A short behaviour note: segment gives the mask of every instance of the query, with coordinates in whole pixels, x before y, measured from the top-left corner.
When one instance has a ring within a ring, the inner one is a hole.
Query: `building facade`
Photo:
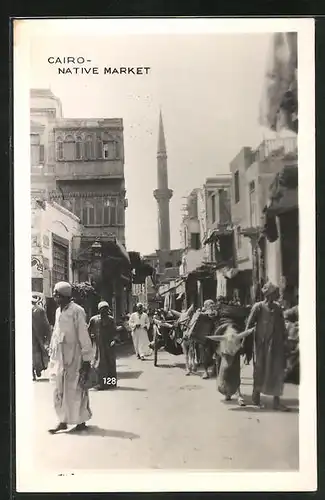
[[[231,224],[230,199],[231,176],[226,174],[219,174],[212,178],[207,178],[203,186],[193,190],[187,198],[184,215],[181,226],[181,240],[183,249],[182,262],[180,270],[180,275],[186,278],[188,301],[202,305],[207,298],[216,299],[217,293],[217,274],[216,269],[219,264],[228,264],[233,255],[233,237]]]
[[[80,219],[82,225],[81,234],[74,238],[72,255],[73,265],[79,281],[93,281],[102,297],[109,301],[117,315],[121,315],[125,306],[126,294],[130,294],[130,268],[128,256],[125,250],[125,210],[127,206],[124,173],[124,153],[123,120],[119,118],[102,118],[68,119],[63,117],[60,100],[49,91],[34,88],[30,95],[31,117],[31,185],[32,193],[46,200],[50,200],[60,205]],[[94,244],[98,250],[94,259]]]
[[[261,236],[265,224],[266,208],[269,198],[269,190],[275,176],[286,166],[297,166],[297,142],[295,137],[288,138],[263,141],[255,151],[250,148],[244,147],[232,161],[230,165],[232,180],[231,211],[235,237],[236,267],[241,271],[246,271],[247,277],[246,284],[250,286],[251,299],[255,300],[260,293],[259,289],[263,281],[269,279],[278,284],[281,279],[281,261],[280,242],[270,247]]]
[[[82,227],[78,218],[73,214],[63,207],[53,202],[44,202],[33,197],[31,201],[32,205],[31,242],[32,291],[41,292],[47,297],[51,297],[53,286],[60,281],[68,281],[72,282],[76,280],[76,276],[72,263],[73,243],[73,239],[81,234]]]

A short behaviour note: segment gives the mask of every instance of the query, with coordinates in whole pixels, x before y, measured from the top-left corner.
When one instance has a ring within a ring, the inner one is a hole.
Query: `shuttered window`
[[[52,247],[53,257],[52,280],[52,286],[61,281],[69,281],[69,250],[68,243],[64,243],[63,240],[55,235],[53,235]]]

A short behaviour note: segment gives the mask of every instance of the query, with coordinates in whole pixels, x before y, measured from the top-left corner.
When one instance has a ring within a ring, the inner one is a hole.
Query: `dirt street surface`
[[[289,413],[274,412],[271,408],[272,401],[267,398],[263,399],[270,407],[260,411],[250,406],[252,386],[252,366],[242,368],[242,391],[249,406],[239,407],[234,400],[226,403],[218,392],[215,377],[205,381],[198,375],[185,376],[183,361],[183,356],[173,356],[163,352],[159,352],[159,366],[155,368],[151,357],[142,362],[129,352],[129,348],[122,347],[118,361],[118,389],[102,392],[90,390],[90,403],[93,414],[88,431],[78,433],[64,432],[53,436],[46,431],[57,424],[52,402],[53,387],[46,378],[34,382],[35,408],[37,417],[34,441],[34,460],[44,468],[60,472],[76,469],[132,469],[141,468],[164,469],[257,470],[298,470],[298,386],[286,385],[283,401],[293,410]]]

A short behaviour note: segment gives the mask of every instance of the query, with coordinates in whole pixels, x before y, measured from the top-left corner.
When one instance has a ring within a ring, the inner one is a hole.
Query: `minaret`
[[[154,196],[157,201],[158,207],[158,223],[159,245],[159,250],[170,250],[170,228],[169,205],[170,200],[174,192],[168,188],[168,181],[167,158],[165,138],[161,111],[160,110],[159,123],[158,148],[157,151],[157,188],[154,192]]]

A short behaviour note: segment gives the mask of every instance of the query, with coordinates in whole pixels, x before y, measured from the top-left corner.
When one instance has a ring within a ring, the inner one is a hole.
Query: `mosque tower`
[[[157,188],[153,193],[158,205],[158,224],[159,246],[159,250],[170,250],[170,227],[169,204],[171,198],[173,194],[172,190],[168,188],[168,178],[167,159],[166,146],[163,123],[162,114],[160,110],[159,123],[158,148],[157,151]]]

